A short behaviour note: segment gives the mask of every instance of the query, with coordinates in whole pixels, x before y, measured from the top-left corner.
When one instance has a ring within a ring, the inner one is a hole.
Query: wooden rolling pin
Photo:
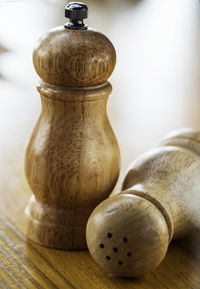
[[[97,206],[90,217],[87,225],[86,236],[88,247],[92,256],[101,267],[111,274],[122,277],[137,277],[155,269],[161,262],[165,256],[170,242],[173,239],[179,238],[188,233],[196,227],[200,227],[200,132],[192,129],[186,129],[174,133],[170,135],[162,141],[161,146],[142,156],[133,163],[126,174],[123,184],[121,193],[107,199]]]

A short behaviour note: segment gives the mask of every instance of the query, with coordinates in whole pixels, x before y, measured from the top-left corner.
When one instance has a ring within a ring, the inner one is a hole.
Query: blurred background
[[[136,1],[126,0],[84,0],[89,8],[89,17],[85,22],[108,36],[114,45],[117,53],[117,65],[110,79],[113,89],[108,102],[108,114],[120,146],[122,158],[122,175],[131,161],[140,154],[156,146],[162,136],[171,131],[183,127],[189,127],[200,128],[200,99],[199,74],[200,70],[199,53],[199,0],[140,0]],[[40,112],[40,98],[35,86],[38,79],[32,64],[32,49],[38,38],[48,30],[54,27],[65,23],[64,8],[69,1],[53,0],[26,0],[22,1],[8,0],[0,0],[0,139],[0,159],[4,164],[2,171],[16,163],[19,171],[23,170],[23,163],[25,147]]]

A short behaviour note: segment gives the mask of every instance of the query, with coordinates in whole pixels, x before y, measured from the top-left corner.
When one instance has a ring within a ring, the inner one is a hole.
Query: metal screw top
[[[81,2],[70,2],[65,8],[65,17],[68,18],[69,18],[69,21],[66,25],[65,23],[65,27],[69,29],[80,30],[85,30],[87,29],[87,25],[83,23],[83,19],[87,18],[88,16],[88,6]]]

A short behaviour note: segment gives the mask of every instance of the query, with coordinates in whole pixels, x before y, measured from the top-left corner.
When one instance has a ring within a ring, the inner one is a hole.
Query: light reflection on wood
[[[199,72],[198,1],[178,0],[161,1],[157,0],[142,0],[136,4],[131,1],[90,1],[85,1],[90,7],[88,24],[100,30],[110,38],[117,50],[117,65],[114,73],[110,80],[114,89],[108,104],[108,113],[111,122],[120,144],[122,156],[122,174],[133,159],[141,153],[147,151],[159,142],[159,138],[170,131],[184,126],[198,128],[200,123]],[[25,233],[25,222],[23,210],[28,200],[30,192],[23,175],[23,168],[24,148],[40,112],[40,99],[35,87],[38,78],[32,66],[32,49],[37,39],[50,28],[65,23],[62,6],[48,5],[46,1],[26,1],[18,3],[0,3],[0,41],[10,52],[0,55],[0,71],[5,79],[0,79],[0,171],[1,175],[0,186],[0,213],[7,217],[21,233]],[[167,257],[155,273],[147,275],[144,279],[136,281],[124,281],[108,278],[93,262],[86,252],[74,253],[55,251],[33,245],[34,249],[25,243],[13,237],[14,244],[23,246],[24,251],[43,271],[42,259],[34,254],[36,248],[52,264],[54,269],[47,269],[50,287],[54,281],[63,286],[63,278],[53,271],[56,270],[71,281],[76,288],[132,288],[133,284],[135,288],[179,288],[194,287],[200,274],[198,238],[188,239],[173,243],[170,247]],[[24,266],[40,281],[41,275],[26,263]],[[3,281],[10,276],[5,272],[1,271],[0,276]],[[13,266],[15,275],[20,278],[20,274]],[[10,234],[5,227],[1,228],[6,234]],[[81,271],[81,275],[77,275],[76,267]],[[116,190],[119,191],[120,181]],[[31,288],[28,280],[26,284]],[[13,284],[10,280],[9,287]]]

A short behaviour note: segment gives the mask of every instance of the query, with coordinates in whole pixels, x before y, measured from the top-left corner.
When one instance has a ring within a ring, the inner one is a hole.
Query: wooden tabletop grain
[[[33,45],[38,37],[52,27],[61,24],[62,9],[50,5],[47,18],[47,7],[40,3],[40,7],[33,7],[37,1],[22,1],[22,3],[2,4],[0,11],[0,17],[1,29],[0,34],[3,47],[0,56],[0,288],[42,288],[47,289],[51,288],[104,289],[125,288],[144,289],[200,289],[200,232],[198,231],[182,240],[171,243],[166,257],[157,270],[138,279],[121,279],[108,276],[96,265],[87,251],[67,251],[50,249],[37,245],[26,238],[26,231],[24,210],[30,196],[30,190],[25,180],[23,166],[25,145],[40,111],[40,100],[35,88],[37,77],[34,73],[31,60],[31,53]],[[131,7],[121,13],[121,7],[126,1],[117,1],[119,8],[116,12],[117,17],[108,17],[110,25],[101,18],[106,17],[114,7],[110,5],[106,11],[104,5],[113,1],[88,1],[92,10],[100,16],[91,13],[91,26],[100,27],[96,22],[105,23],[104,29],[98,29],[107,34],[115,44],[118,55],[118,66],[113,77],[113,96],[110,97],[109,114],[114,129],[117,133],[122,155],[123,172],[128,165],[139,153],[144,152],[153,147],[153,143],[158,141],[159,136],[176,128],[187,126],[199,127],[199,94],[188,92],[183,85],[188,76],[180,77],[181,81],[174,81],[174,75],[182,76],[181,72],[187,71],[192,75],[189,69],[184,69],[180,62],[190,53],[185,53],[178,64],[176,52],[171,58],[171,50],[164,49],[165,44],[173,42],[173,46],[177,52],[184,51],[185,47],[194,47],[194,42],[189,38],[194,30],[191,24],[187,29],[183,29],[182,23],[193,23],[192,1],[181,1],[181,8],[185,8],[185,13],[180,12],[180,0],[166,1],[163,9],[163,1],[142,1],[136,8],[128,1]],[[160,62],[153,79],[148,75],[139,73],[141,66],[151,75],[157,58],[167,60]],[[165,41],[160,41],[161,31],[167,26],[166,22],[170,20],[173,29],[168,33],[164,33]],[[150,29],[149,24],[155,19],[160,21],[158,26],[155,22],[154,28]],[[184,30],[184,42],[177,43],[182,30]],[[145,84],[144,75],[156,87]],[[177,24],[177,15],[182,17]],[[160,18],[156,17],[159,10],[161,14]],[[149,48],[149,38],[153,46]],[[170,60],[170,65],[162,65]],[[128,66],[132,72],[126,73]],[[157,85],[161,82],[164,86],[160,85],[157,91]],[[147,59],[152,59],[152,63],[146,62]],[[127,23],[132,26],[127,30]],[[174,87],[167,79],[173,81]],[[130,39],[130,31],[134,32]],[[165,12],[169,14],[164,19]],[[139,20],[139,27],[135,24]],[[146,34],[150,35],[146,40]],[[121,33],[119,38],[119,28]]]
[[[164,288],[173,289],[187,289],[191,288],[196,289],[200,289],[200,234],[198,231],[184,239],[180,241],[172,242],[166,257],[160,266],[155,271],[144,276],[138,279],[121,279],[108,276],[97,266],[90,256],[87,250],[79,251],[68,251],[51,249],[38,245],[27,239],[25,234],[26,230],[25,221],[24,210],[30,195],[30,190],[27,185],[24,177],[23,166],[23,149],[21,152],[13,150],[11,154],[7,154],[1,158],[0,169],[1,178],[0,197],[0,288],[26,288],[30,289],[35,288],[78,288],[82,289],[97,288],[111,288],[160,289]]]

